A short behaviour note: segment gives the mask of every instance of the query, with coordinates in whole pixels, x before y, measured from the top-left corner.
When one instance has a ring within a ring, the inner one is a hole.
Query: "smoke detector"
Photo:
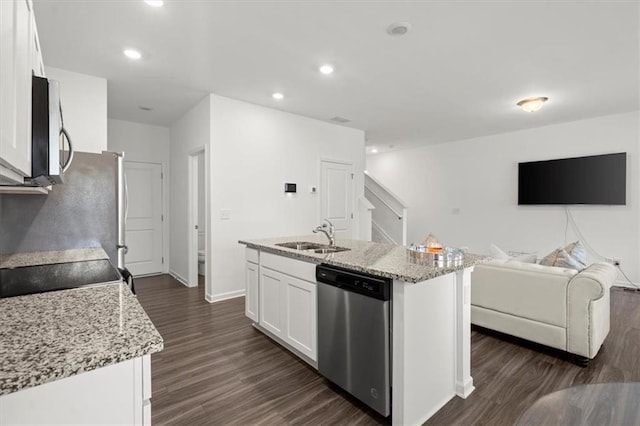
[[[388,26],[386,32],[391,36],[402,36],[409,32],[411,28],[411,24],[407,22],[396,22]]]
[[[152,108],[144,106],[139,106],[138,108],[143,111],[147,111],[148,112],[153,110]]]

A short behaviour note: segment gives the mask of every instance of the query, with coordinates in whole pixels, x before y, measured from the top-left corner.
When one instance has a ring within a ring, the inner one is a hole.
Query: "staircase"
[[[365,198],[376,208],[372,211],[371,226],[371,237],[372,241],[401,245],[407,245],[407,208],[405,203],[403,202],[387,188],[368,174],[365,173]]]

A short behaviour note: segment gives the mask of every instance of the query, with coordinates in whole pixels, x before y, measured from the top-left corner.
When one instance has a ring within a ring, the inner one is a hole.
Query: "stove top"
[[[121,280],[121,275],[108,259],[63,263],[21,267],[9,269],[0,269],[0,298],[4,298],[38,293],[84,287]]]

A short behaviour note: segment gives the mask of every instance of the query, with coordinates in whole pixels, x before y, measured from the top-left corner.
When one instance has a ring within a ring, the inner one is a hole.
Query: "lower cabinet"
[[[315,277],[315,264],[268,253],[260,253],[259,266],[248,260],[253,253],[248,252],[246,266],[247,297],[246,302],[246,315],[258,323],[263,330],[312,361],[317,361],[317,301]],[[259,273],[256,277],[255,266],[258,266]],[[256,294],[258,301],[254,309],[255,299]],[[257,310],[257,320],[254,316]]]
[[[247,261],[245,269],[246,290],[245,295],[246,299],[245,308],[245,315],[255,322],[259,321],[258,311],[259,295],[259,267],[257,263]]]
[[[89,425],[106,424],[151,425],[151,373],[150,354],[141,357],[22,390],[0,397],[0,425],[25,424],[78,424]]]

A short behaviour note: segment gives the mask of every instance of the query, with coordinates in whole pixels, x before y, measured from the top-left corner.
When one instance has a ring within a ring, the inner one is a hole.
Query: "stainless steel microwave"
[[[60,99],[59,82],[38,76],[32,76],[32,169],[31,178],[25,180],[29,183],[41,186],[63,183],[63,174],[69,167],[73,158],[73,149],[68,133],[64,127]],[[65,140],[69,149],[65,156],[64,145]]]

